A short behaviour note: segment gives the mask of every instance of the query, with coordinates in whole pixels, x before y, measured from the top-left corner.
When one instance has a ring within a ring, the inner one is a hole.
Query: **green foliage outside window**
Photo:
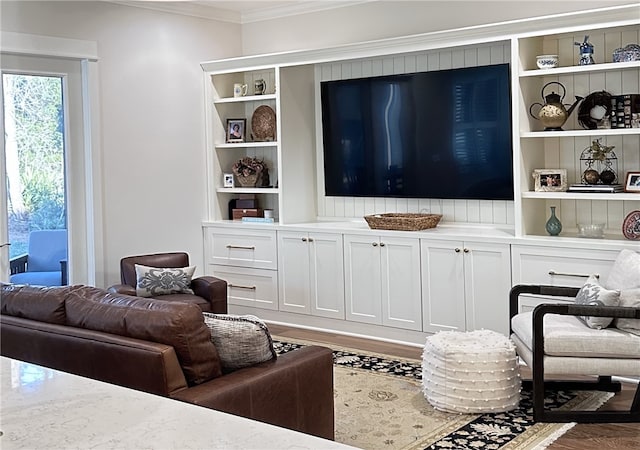
[[[64,120],[62,96],[62,80],[58,77],[4,74],[3,78],[7,161],[8,205],[12,257],[25,252],[28,241],[28,233],[33,230],[66,228],[66,220],[64,178]]]

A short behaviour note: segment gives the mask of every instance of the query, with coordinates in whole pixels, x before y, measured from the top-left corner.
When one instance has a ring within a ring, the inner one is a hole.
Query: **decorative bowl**
[[[614,50],[613,55],[613,62],[623,62],[640,61],[640,45],[636,44],[629,44],[624,47]]]
[[[577,224],[578,228],[578,237],[593,238],[604,238],[604,229],[605,225],[604,223],[592,224],[582,224]]]
[[[536,64],[539,69],[548,69],[558,67],[558,55],[538,55],[536,58]]]

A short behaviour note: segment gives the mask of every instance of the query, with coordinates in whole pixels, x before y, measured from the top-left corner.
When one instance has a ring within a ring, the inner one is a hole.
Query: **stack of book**
[[[591,185],[587,184],[573,184],[568,187],[568,192],[576,192],[599,193],[613,193],[624,192],[624,186],[619,184],[606,185],[600,184]]]
[[[632,128],[632,115],[640,113],[640,94],[628,94],[624,95],[611,96],[611,128]]]

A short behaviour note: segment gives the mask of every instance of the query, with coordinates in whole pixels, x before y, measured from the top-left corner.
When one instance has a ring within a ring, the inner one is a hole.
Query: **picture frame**
[[[224,173],[223,176],[223,187],[228,188],[234,188],[235,186],[234,181],[234,177],[233,173]]]
[[[567,191],[568,187],[567,177],[567,173],[566,169],[535,169],[532,175],[534,179],[534,188],[535,192],[562,192]]]
[[[630,171],[626,173],[625,184],[625,192],[640,193],[640,171]]]
[[[245,142],[246,128],[246,119],[242,118],[243,119],[227,119],[226,136],[226,143],[240,143]]]

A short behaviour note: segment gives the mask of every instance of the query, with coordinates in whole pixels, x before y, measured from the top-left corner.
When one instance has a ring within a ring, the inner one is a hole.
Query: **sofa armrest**
[[[136,289],[133,287],[126,284],[115,284],[117,285],[110,286],[107,290],[111,293],[123,295],[136,296]]]
[[[228,310],[227,305],[227,281],[211,276],[202,276],[192,280],[191,287],[194,292],[194,294],[207,300],[211,305],[211,313],[227,314]]]
[[[275,359],[236,371],[182,391],[172,394],[172,398],[229,413],[329,439],[334,439],[333,361],[332,350],[318,346],[308,346],[279,356]]]

